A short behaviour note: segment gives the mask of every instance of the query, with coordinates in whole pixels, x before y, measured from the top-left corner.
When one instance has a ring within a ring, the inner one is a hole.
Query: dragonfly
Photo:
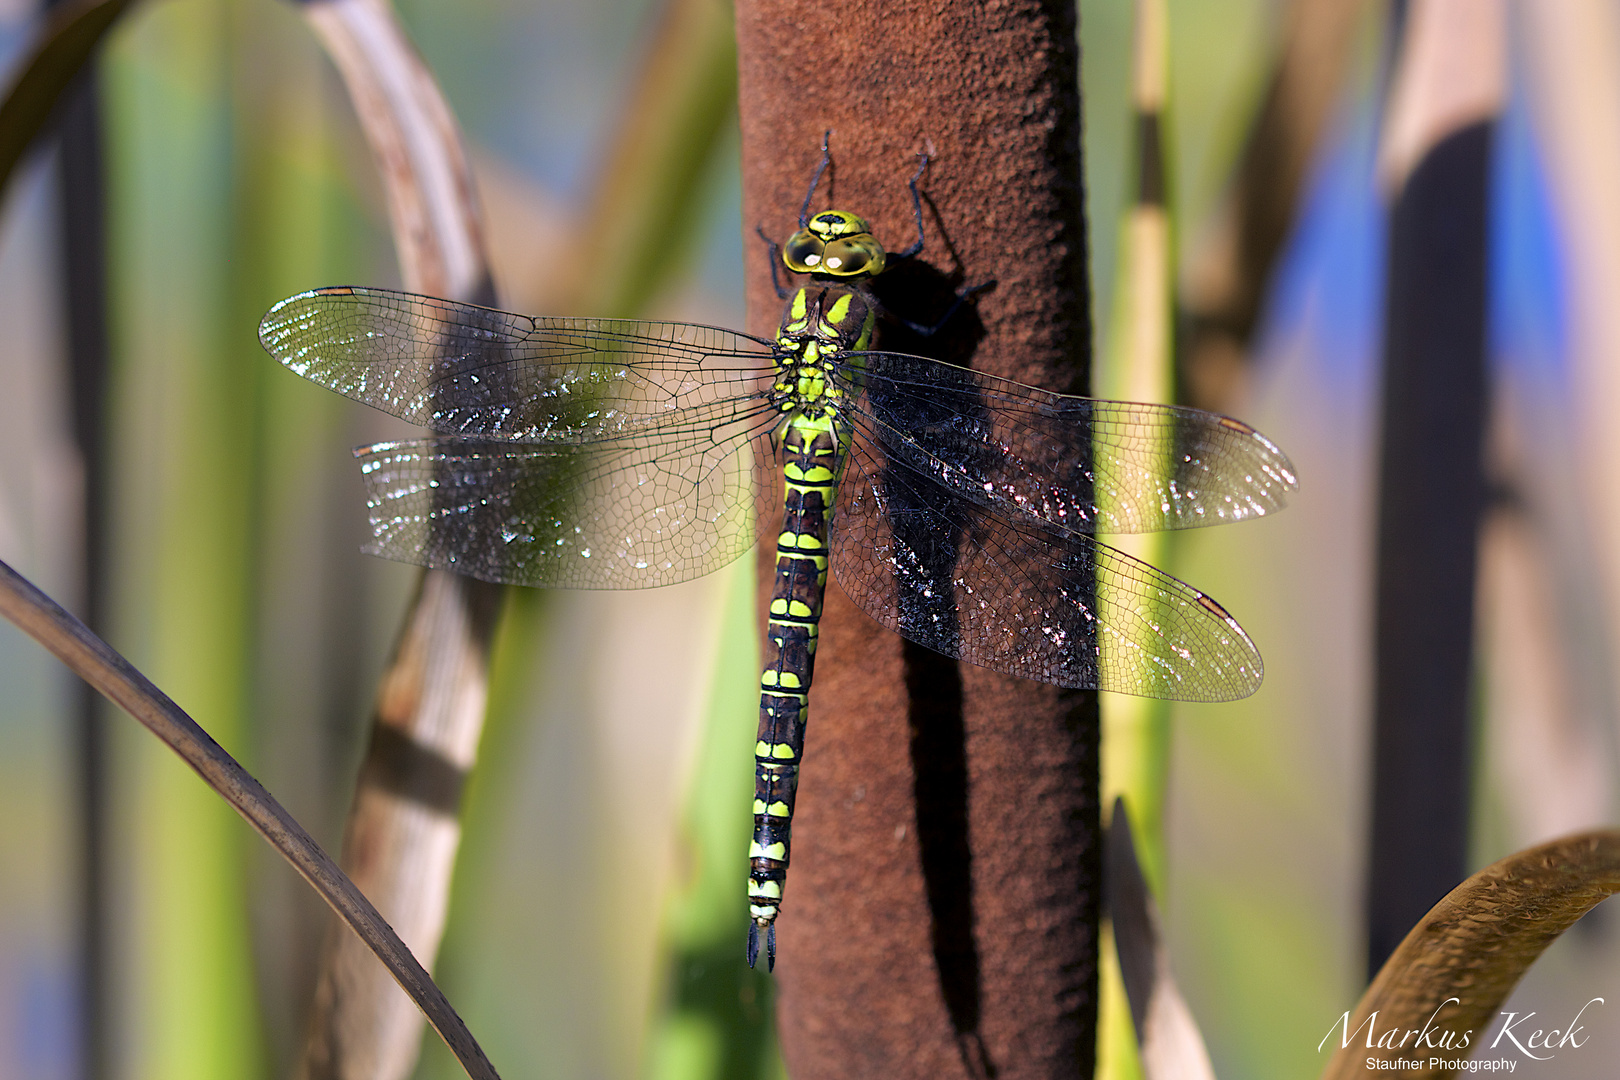
[[[793,233],[770,257],[805,283],[777,288],[786,309],[774,338],[673,321],[531,316],[378,288],[319,288],[276,303],[259,326],[262,345],[287,368],[325,387],[431,430],[430,437],[359,447],[376,555],[504,584],[592,589],[653,588],[712,573],[750,550],[763,532],[776,547],[756,741],[747,961],[756,964],[762,938],[773,969],[823,597],[829,569],[852,600],[886,628],[944,655],[1031,680],[1166,699],[1221,702],[1251,695],[1263,679],[1260,654],[1236,620],[1204,593],[1096,539],[1094,534],[1194,528],[1276,512],[1298,483],[1283,451],[1246,423],[1195,409],[1057,394],[930,358],[873,348],[882,308],[871,280],[924,247],[918,171],[909,184],[918,236],[906,250],[888,253],[863,217],[843,210],[809,211],[829,156],[826,145]]]

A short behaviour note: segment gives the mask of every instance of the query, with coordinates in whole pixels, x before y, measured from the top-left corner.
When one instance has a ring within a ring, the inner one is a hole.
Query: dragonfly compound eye
[[[870,226],[864,219],[853,213],[833,210],[823,212],[814,216],[809,222],[807,227],[810,231],[827,240],[831,240],[871,232]]]
[[[827,244],[822,255],[822,272],[841,277],[852,277],[864,275],[875,275],[881,272],[885,263],[885,252],[880,243],[870,233],[841,238]]]
[[[793,294],[774,339],[679,323],[521,316],[441,299],[367,288],[316,289],[279,302],[260,324],[260,341],[287,368],[343,394],[435,431],[434,438],[378,444],[360,451],[376,554],[497,583],[567,588],[652,588],[712,573],[756,547],[753,451],[776,462],[781,527],[760,672],[747,958],[775,960],[774,921],[783,897],[798,784],[829,559],[855,604],[920,647],[1006,674],[1066,686],[1190,701],[1235,701],[1260,687],[1261,656],[1233,618],[1205,594],[1091,540],[1090,533],[1195,527],[1277,511],[1298,484],[1291,463],[1247,424],[1192,409],[1062,396],[916,355],[867,350],[877,305],[864,280],[884,269],[886,254],[862,217],[829,210],[809,217],[781,251],[786,267],[816,280]],[[954,536],[972,537],[972,555],[939,541]],[[588,463],[589,497],[574,504]],[[894,479],[912,494],[895,503]]]
[[[814,235],[808,230],[800,230],[791,237],[784,246],[782,255],[785,265],[791,270],[798,273],[822,272],[822,263],[824,244],[822,239]]]

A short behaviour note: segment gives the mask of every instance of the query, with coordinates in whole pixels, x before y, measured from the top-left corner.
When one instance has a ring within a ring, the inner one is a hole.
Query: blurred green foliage
[[[136,7],[105,53],[115,369],[107,420],[112,433],[114,614],[109,638],[273,789],[330,850],[336,851],[370,696],[415,571],[359,556],[364,502],[348,448],[406,430],[288,375],[260,352],[253,329],[271,302],[312,285],[397,282],[373,167],[337,80],[293,7],[264,0],[174,0]],[[519,1077],[768,1077],[780,1070],[769,1035],[769,979],[742,966],[743,891],[757,643],[749,559],[708,580],[645,595],[515,593],[498,643],[489,727],[469,796],[441,981],[501,1069]],[[132,1077],[281,1077],[293,1067],[326,911],[188,771],[133,729],[116,728],[120,1041]],[[408,2],[399,7],[482,158],[515,178],[512,194],[539,220],[581,214],[652,24],[652,0]],[[1342,913],[1308,914],[1310,898],[1281,892],[1273,909],[1229,881],[1199,881],[1197,931],[1193,1008],[1237,1002],[1219,1017],[1217,1048],[1239,1076],[1296,1076],[1300,1055],[1280,1050],[1335,995]],[[1272,6],[1262,0],[1171,0],[1173,212],[1195,223],[1214,201],[1265,73]],[[1099,353],[1110,337],[1121,217],[1127,191],[1129,4],[1081,0],[1093,294]],[[660,288],[604,294],[693,321],[740,326],[740,260],[754,256],[739,219],[734,138],[722,138],[696,170],[700,226]],[[1208,710],[1196,719],[1194,785],[1259,754],[1270,727],[1244,727],[1232,710]],[[1191,553],[1182,569],[1224,600],[1247,539],[1234,536],[1237,554]],[[451,1077],[455,1066],[430,1035],[419,1077]],[[1314,997],[1293,991],[1303,972],[1322,983]],[[514,218],[492,218],[491,230],[519,231]]]
[[[346,439],[343,405],[302,393],[265,362],[252,331],[268,302],[314,282],[375,274],[376,237],[345,167],[323,62],[294,11],[268,4],[183,0],[138,9],[111,43],[103,67],[108,163],[112,368],[107,416],[111,437],[113,640],[330,843],[349,748],[325,728],[360,699],[340,665],[377,652],[342,643],[355,630],[379,639],[385,623],[365,617],[354,545],[353,513],[338,511],[331,446]],[[116,903],[130,915],[118,935],[123,1053],[134,1075],[171,1078],[270,1075],[287,1067],[321,918],[290,877],[188,771],[149,740],[119,727],[114,758],[116,847],[126,855]]]

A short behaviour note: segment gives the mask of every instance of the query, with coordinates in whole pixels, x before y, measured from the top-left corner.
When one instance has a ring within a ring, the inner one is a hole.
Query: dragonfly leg
[[[904,251],[893,254],[890,258],[897,260],[909,258],[920,252],[925,244],[924,219],[918,185],[931,160],[928,151],[919,154],[919,168],[910,180],[908,185],[913,203],[914,215],[917,228],[917,237],[914,243]]]
[[[932,324],[922,324],[899,317],[885,307],[884,314],[924,338],[932,336],[944,327],[960,308],[974,295],[993,286],[997,283],[993,279],[963,288],[956,293],[953,302],[943,315]]]
[[[925,244],[924,217],[921,202],[919,183],[931,160],[930,151],[919,153],[919,167],[910,180],[908,186],[912,199],[918,238],[905,250],[890,256],[891,261],[913,257],[921,251]],[[970,286],[958,291],[952,304],[936,322],[930,325],[917,323],[889,314],[894,319],[921,336],[930,337],[941,329],[971,296],[992,286],[996,283],[992,280]]]
[[[822,176],[830,164],[830,128],[824,132],[822,147],[821,160],[813,176],[798,218],[799,229],[803,229],[808,225],[809,209],[816,189]]]
[[[791,288],[783,284],[779,276],[779,266],[782,262],[781,255],[781,247],[765,233],[761,226],[756,225],[756,233],[767,246],[769,254],[768,259],[770,267],[773,286],[779,299],[786,299],[792,292]]]

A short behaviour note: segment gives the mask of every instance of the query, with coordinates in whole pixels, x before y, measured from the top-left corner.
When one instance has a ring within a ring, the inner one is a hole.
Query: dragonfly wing
[[[374,539],[367,552],[395,560],[462,573],[482,580],[519,585],[609,589],[654,587],[694,579],[728,564],[750,548],[757,537],[755,502],[763,470],[753,460],[755,452],[770,453],[765,439],[736,438],[718,443],[705,437],[651,441],[623,440],[582,444],[517,443],[441,436],[433,439],[378,444],[356,450],[364,475]]]
[[[1069,687],[1094,688],[1157,698],[1200,701],[1235,700],[1255,692],[1263,676],[1259,653],[1238,624],[1216,603],[1185,584],[1080,532],[1043,529],[1029,518],[1004,515],[997,508],[966,500],[930,476],[860,440],[851,449],[832,524],[832,565],[841,588],[879,622],[907,638],[943,654],[1020,677]]]
[[[721,329],[669,322],[530,317],[424,296],[371,288],[340,288],[309,291],[278,303],[261,322],[260,339],[265,349],[291,370],[337,392],[446,435],[507,440],[587,441],[647,431],[670,420],[670,412],[734,400],[743,411],[756,406],[770,382],[770,345],[763,341]]]
[[[1292,466],[1282,451],[1252,427],[1235,420],[1196,409],[1060,395],[926,358],[894,353],[852,353],[848,387],[857,398],[856,422],[889,458],[903,461],[969,500],[1061,529],[1089,532],[1140,532],[1197,527],[1264,515],[1280,509],[1298,484]]]

